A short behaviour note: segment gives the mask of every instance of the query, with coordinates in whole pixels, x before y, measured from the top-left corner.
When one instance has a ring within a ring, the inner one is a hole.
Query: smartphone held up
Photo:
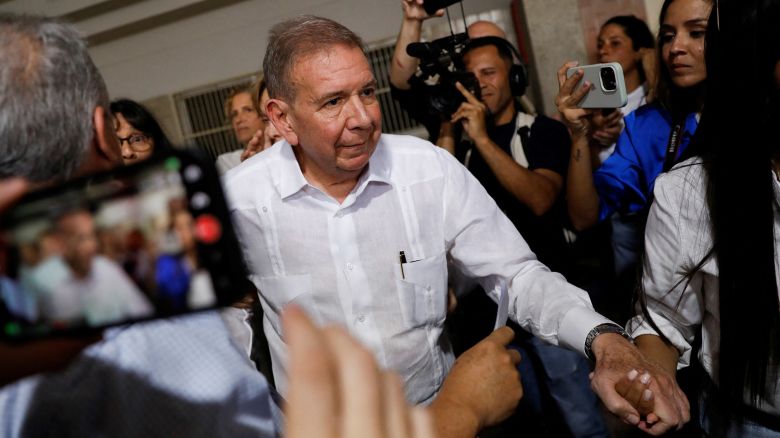
[[[581,87],[585,80],[591,83],[591,88],[577,106],[580,108],[619,108],[625,106],[627,102],[627,94],[622,67],[619,63],[613,62],[611,63],[595,64],[582,66],[572,67],[567,70],[567,77],[570,77],[579,70],[583,71],[583,76],[578,83],[576,87]]]
[[[107,173],[76,180],[60,186],[29,194],[3,215],[0,223],[0,339],[21,340],[58,334],[79,333],[128,322],[178,314],[232,304],[253,289],[247,281],[237,242],[233,233],[217,174],[213,164],[187,151],[172,151],[139,163]]]

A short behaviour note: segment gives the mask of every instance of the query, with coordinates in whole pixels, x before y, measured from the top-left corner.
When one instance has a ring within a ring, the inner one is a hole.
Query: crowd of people
[[[459,102],[449,110],[430,107],[430,86],[419,78],[418,61],[404,47],[420,40],[424,21],[444,14],[425,12],[422,0],[401,0],[402,23],[390,73],[392,95],[428,130],[430,140],[383,133],[376,80],[360,37],[341,23],[307,14],[274,24],[262,63],[263,76],[250,87],[236,89],[225,102],[225,113],[242,148],[217,158],[232,225],[255,293],[230,308],[115,327],[95,336],[0,344],[0,435],[47,436],[56,430],[81,435],[393,436],[626,436],[637,430],[653,435],[780,437],[780,311],[777,234],[780,230],[780,150],[772,134],[780,112],[780,0],[665,0],[660,11],[658,38],[635,16],[618,15],[604,22],[597,37],[598,61],[621,64],[629,102],[620,109],[583,109],[578,105],[597,83],[583,82],[578,62],[564,62],[558,72],[557,116],[538,115],[524,94],[530,80],[522,56],[496,24],[478,20],[467,28],[468,40],[455,65],[470,83],[452,83]],[[0,14],[0,209],[29,189],[141,161],[173,147],[148,109],[128,99],[112,101],[83,41],[71,26],[50,18]],[[166,204],[163,218],[124,230],[120,245],[96,226],[96,213],[79,207],[58,214],[27,249],[21,240],[15,254],[32,265],[21,273],[6,250],[0,252],[0,314],[5,322],[18,318],[84,319],[93,325],[150,315],[152,305],[170,312],[213,304],[213,295],[192,293],[193,285],[206,283],[186,201],[180,195]],[[609,260],[590,270],[581,268],[611,247]],[[46,280],[48,291],[24,293],[33,280]],[[72,305],[83,297],[96,305],[79,313]],[[164,251],[173,237],[176,250]]]

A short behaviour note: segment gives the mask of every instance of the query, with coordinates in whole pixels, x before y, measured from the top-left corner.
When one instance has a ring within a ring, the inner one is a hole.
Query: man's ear
[[[266,105],[266,112],[271,122],[283,138],[289,143],[294,146],[298,146],[298,136],[295,131],[294,124],[291,115],[291,109],[290,105],[283,101],[278,99],[270,99]]]
[[[92,115],[93,119],[93,129],[92,138],[86,155],[80,167],[73,176],[88,174],[108,170],[123,164],[120,148],[112,122],[112,118],[103,107],[98,106],[94,110]]]
[[[121,148],[118,142],[112,116],[102,106],[97,106],[93,113],[93,125],[95,130],[93,144],[96,153],[102,158],[110,163],[110,168],[122,164],[122,157]]]

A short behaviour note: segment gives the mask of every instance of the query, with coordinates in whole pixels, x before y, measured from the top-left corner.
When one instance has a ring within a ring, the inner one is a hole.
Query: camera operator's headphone
[[[474,48],[492,45],[496,47],[499,51],[508,52],[513,57],[513,62],[510,68],[508,78],[512,95],[518,97],[523,95],[528,85],[528,76],[526,67],[522,61],[522,56],[518,50],[506,39],[495,36],[485,36],[472,39],[469,44],[469,48]]]

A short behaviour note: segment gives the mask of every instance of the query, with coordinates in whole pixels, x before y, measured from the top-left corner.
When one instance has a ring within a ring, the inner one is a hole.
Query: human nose
[[[685,53],[687,51],[687,47],[688,41],[686,37],[680,34],[676,34],[673,38],[670,44],[670,55],[677,55]]]
[[[130,145],[130,141],[123,139],[122,140],[118,140],[120,141],[120,145],[122,157],[124,159],[129,159],[134,157],[135,156],[135,152]]]
[[[348,114],[347,125],[347,129],[365,129],[369,127],[371,123],[371,119],[368,114],[367,108],[359,96],[353,96],[348,104],[350,113]]]

